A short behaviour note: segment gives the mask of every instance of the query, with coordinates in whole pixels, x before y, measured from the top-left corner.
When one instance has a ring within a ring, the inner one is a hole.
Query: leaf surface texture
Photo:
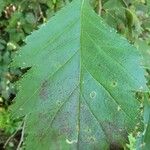
[[[18,83],[20,88],[14,104],[11,109],[13,117],[21,117],[26,115],[25,126],[25,149],[32,150],[66,149],[83,150],[108,149],[113,146],[117,147],[121,147],[126,141],[128,133],[132,131],[138,121],[139,103],[134,97],[135,91],[146,89],[144,74],[140,64],[140,56],[137,50],[105,23],[92,9],[89,4],[88,0],[75,0],[58,13],[47,23],[41,26],[40,29],[32,33],[26,40],[26,44],[21,50],[19,54],[14,59],[12,66],[24,68],[31,67],[31,68]]]

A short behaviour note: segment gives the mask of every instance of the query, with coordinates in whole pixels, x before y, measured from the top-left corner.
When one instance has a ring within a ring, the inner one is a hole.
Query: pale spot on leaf
[[[24,110],[22,109],[24,108],[19,108],[20,111]]]
[[[93,90],[90,94],[90,96],[92,99],[96,97],[96,92],[94,91]]]
[[[77,143],[77,140],[70,140],[66,139],[66,143],[71,144]]]
[[[118,104],[117,111],[120,111],[121,109],[121,108]]]
[[[141,148],[145,147],[146,143],[144,142],[140,145],[140,149]]]

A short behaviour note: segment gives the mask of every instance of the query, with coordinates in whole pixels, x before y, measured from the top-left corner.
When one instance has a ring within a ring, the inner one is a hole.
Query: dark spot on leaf
[[[113,87],[116,87],[117,86],[117,82],[115,81],[113,81],[112,84]]]
[[[44,133],[43,132],[39,132],[38,135],[38,140],[40,141],[44,139]]]
[[[62,131],[62,133],[67,135],[71,133],[71,129],[67,126],[67,127],[62,128],[61,133]]]
[[[47,80],[46,80],[42,83],[41,88],[39,94],[40,98],[43,100],[47,100],[48,98],[49,92],[48,94],[48,89],[49,85]]]
[[[111,143],[110,146],[110,150],[124,150],[124,149],[120,144],[113,142],[115,143]]]
[[[98,64],[99,67],[101,67],[101,64]]]
[[[41,113],[41,111],[38,115],[39,118],[43,120],[48,120],[49,116],[49,115],[45,113]]]
[[[94,137],[90,137],[90,142],[94,143],[96,140]]]
[[[41,128],[37,134],[37,137],[39,142],[43,140],[43,142],[46,137],[47,132],[46,134],[44,127],[42,130]]]
[[[121,145],[120,147],[121,143],[126,142],[128,138],[128,134],[126,130],[126,129],[119,127],[116,123],[108,121],[106,121],[102,123],[103,128],[105,131],[106,137],[107,135],[108,140],[111,144],[110,146],[110,150],[122,150],[121,147],[122,149]],[[122,141],[119,140],[122,139]]]

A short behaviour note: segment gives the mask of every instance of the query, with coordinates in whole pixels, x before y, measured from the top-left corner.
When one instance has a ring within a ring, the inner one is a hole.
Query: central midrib
[[[80,149],[79,146],[80,130],[80,112],[81,106],[80,108],[81,103],[81,99],[82,93],[81,95],[82,89],[82,78],[83,80],[82,73],[82,41],[83,37],[82,39],[83,34],[82,25],[82,19],[83,15],[84,11],[83,13],[83,8],[85,0],[81,0],[81,4],[80,11],[81,12],[80,15],[80,46],[79,51],[80,63],[79,61],[80,65],[79,63],[80,67],[79,80],[79,90],[80,88],[79,93],[78,108],[78,136],[77,149],[79,150]]]

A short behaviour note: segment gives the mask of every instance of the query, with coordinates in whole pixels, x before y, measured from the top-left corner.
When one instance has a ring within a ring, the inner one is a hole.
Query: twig
[[[101,0],[98,0],[98,13],[100,17],[101,15],[102,8],[102,4]]]
[[[10,141],[16,134],[19,130],[20,126],[19,127],[8,139],[7,139],[3,147],[5,149],[8,144]]]
[[[5,149],[8,144],[13,137],[17,134],[17,132],[21,129],[22,123],[21,123],[17,129],[6,141],[3,147]]]
[[[123,3],[126,8],[128,7],[128,5],[125,0],[122,0]]]
[[[24,135],[25,125],[26,118],[25,116],[22,128],[21,138],[18,145],[16,150],[20,150],[22,144],[24,139]]]

